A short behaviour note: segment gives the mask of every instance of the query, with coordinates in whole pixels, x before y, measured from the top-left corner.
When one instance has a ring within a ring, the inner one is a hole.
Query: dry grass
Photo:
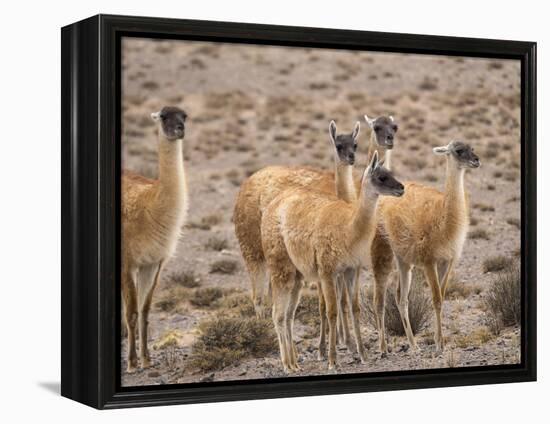
[[[462,348],[472,347],[473,346],[478,347],[491,341],[495,337],[491,333],[487,327],[479,327],[469,334],[465,335],[457,335],[454,339],[454,343],[457,347]]]
[[[448,285],[446,291],[445,295],[447,299],[466,299],[473,294],[478,295],[482,292],[482,288],[477,285],[472,283],[470,284],[462,282],[459,282],[455,280],[451,280]]]
[[[201,322],[199,326],[200,334],[193,346],[189,362],[191,367],[204,371],[218,370],[237,363],[247,358],[254,357],[263,357],[277,351],[278,346],[275,333],[272,326],[271,320],[258,320],[254,318],[220,317]]]
[[[482,203],[477,203],[472,206],[476,209],[478,209],[483,212],[494,212],[495,210],[494,206]]]
[[[205,248],[209,250],[217,251],[221,251],[228,248],[228,242],[226,239],[214,236],[209,238],[205,244]]]
[[[484,229],[478,228],[480,229],[475,229],[469,232],[468,237],[471,239],[479,239],[490,240],[490,237],[488,232]]]
[[[516,218],[508,218],[506,222],[510,225],[514,226],[519,229],[521,228],[521,226],[520,219]]]
[[[503,270],[507,268],[509,264],[510,259],[503,256],[494,256],[486,259],[483,263],[483,273],[492,272],[498,272]]]
[[[195,288],[200,286],[200,277],[197,276],[193,270],[187,270],[179,274],[172,273],[168,278],[171,284],[182,286],[186,288]]]
[[[502,327],[514,325],[519,325],[521,316],[521,295],[520,290],[521,284],[519,263],[511,258],[507,267],[501,272],[496,275],[488,287],[485,299],[485,304],[487,311],[487,322],[491,330],[495,334],[499,334]]]
[[[229,274],[234,274],[238,269],[238,262],[234,260],[228,259],[221,259],[223,260],[218,260],[213,263],[210,268],[210,273]]]
[[[301,298],[298,306],[296,312],[296,319],[300,321],[302,324],[314,327],[316,330],[320,324],[319,308],[319,304],[318,295],[313,293],[305,293]]]
[[[230,312],[242,317],[251,317],[255,316],[255,311],[254,306],[249,294],[243,293],[237,293],[237,294],[230,296],[225,297],[222,302],[221,306],[229,310]]]
[[[222,298],[225,292],[221,288],[215,287],[209,287],[207,288],[198,289],[193,292],[189,298],[189,302],[193,305],[197,307],[207,307],[216,306],[215,302],[219,299]]]
[[[409,315],[412,331],[417,334],[428,325],[432,315],[432,307],[431,298],[424,287],[422,275],[418,270],[413,270],[413,278],[409,295]],[[398,336],[404,336],[405,332],[401,320],[395,297],[395,291],[390,287],[387,292],[385,311],[385,323],[388,334]],[[361,298],[362,315],[367,324],[376,328],[376,316],[374,308],[372,295],[362,291]]]
[[[161,291],[154,302],[154,307],[164,312],[173,313],[180,313],[185,312],[183,309],[183,304],[189,297],[189,289],[181,286],[173,286],[169,288]]]

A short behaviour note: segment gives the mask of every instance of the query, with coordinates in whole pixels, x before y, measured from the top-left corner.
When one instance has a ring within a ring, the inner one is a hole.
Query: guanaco
[[[355,272],[358,267],[366,265],[368,253],[376,225],[376,211],[379,195],[402,196],[405,188],[380,163],[376,152],[363,174],[359,199],[353,203],[348,203],[332,195],[302,188],[282,193],[271,202],[264,212],[261,222],[261,238],[271,284],[273,304],[272,315],[278,338],[282,363],[286,372],[299,369],[292,333],[295,311],[298,304],[303,279],[320,281],[321,292],[326,305],[329,328],[329,342],[328,365],[330,370],[336,366],[336,320],[337,316],[336,279],[341,275],[345,278],[353,293],[357,288],[353,286],[356,281]],[[359,305],[350,295],[348,299],[357,317],[359,313]]]
[[[411,273],[414,266],[421,268],[430,287],[435,315],[435,340],[437,349],[442,350],[444,346],[442,330],[442,306],[449,277],[461,254],[468,230],[469,220],[468,200],[464,186],[465,169],[479,168],[480,164],[479,158],[468,144],[458,141],[454,141],[445,146],[433,148],[433,152],[438,155],[444,155],[447,160],[447,166],[445,188],[443,192],[417,183],[409,183],[405,185],[405,195],[400,198],[384,198],[379,202],[380,216],[386,233],[389,246],[395,257],[399,273],[399,283],[397,291],[397,304],[408,340],[413,350],[417,347],[411,327],[408,310],[408,299],[411,282]],[[388,256],[387,249],[379,249],[373,256]],[[374,287],[378,291],[387,289],[381,284]]]
[[[158,131],[158,150],[159,172],[158,179],[154,180],[126,171],[122,175],[122,295],[128,342],[127,371],[132,372],[137,367],[136,346],[136,323],[139,327],[140,355],[141,367],[146,368],[151,364],[147,343],[148,316],[154,291],[159,282],[163,266],[175,251],[182,227],[185,221],[188,205],[188,197],[182,147],[185,130],[186,112],[176,107],[164,107],[159,111],[150,115],[156,123]]]

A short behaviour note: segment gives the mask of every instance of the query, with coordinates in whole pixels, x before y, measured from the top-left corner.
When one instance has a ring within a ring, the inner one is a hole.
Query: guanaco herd
[[[328,361],[328,369],[336,367],[336,345],[338,337],[365,363],[366,355],[360,332],[359,277],[363,269],[370,269],[374,278],[374,304],[380,352],[387,353],[384,317],[386,293],[390,274],[396,267],[399,275],[396,291],[397,305],[410,347],[416,350],[417,346],[409,319],[408,302],[413,267],[421,268],[431,290],[435,319],[435,344],[440,352],[444,347],[441,312],[449,277],[460,256],[469,226],[468,198],[464,186],[465,169],[480,167],[480,160],[468,144],[456,141],[433,149],[433,154],[446,156],[446,178],[444,192],[414,182],[402,184],[390,172],[390,160],[398,125],[392,116],[369,117],[364,115],[370,131],[366,168],[358,180],[353,173],[360,130],[359,121],[350,134],[339,134],[335,122],[330,121],[328,134],[334,157],[334,172],[309,167],[269,166],[258,171],[242,183],[234,209],[235,232],[250,279],[252,300],[258,318],[265,318],[270,307],[279,345],[282,364],[286,373],[299,370],[298,355],[293,336],[294,319],[304,281],[318,283],[320,321],[319,358]],[[122,177],[122,236],[123,240],[121,284],[128,343],[127,370],[131,372],[137,368],[136,324],[138,328],[141,368],[151,365],[147,342],[148,316],[154,291],[166,262],[173,254],[187,215],[188,199],[182,147],[185,131],[186,112],[176,107],[165,107],[151,115],[157,126],[159,142],[159,177],[153,180],[125,171]],[[353,340],[350,332],[349,321],[353,331]],[[328,356],[326,344],[328,326]]]

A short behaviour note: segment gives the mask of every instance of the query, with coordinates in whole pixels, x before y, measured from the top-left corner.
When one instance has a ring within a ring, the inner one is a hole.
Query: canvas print
[[[520,249],[521,230],[520,61],[514,60],[123,37],[121,47],[121,303],[120,366],[122,387],[214,382],[337,374],[361,374],[517,364],[521,362]]]

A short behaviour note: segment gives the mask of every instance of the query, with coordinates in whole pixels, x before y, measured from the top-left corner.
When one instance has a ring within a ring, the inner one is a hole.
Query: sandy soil
[[[329,168],[332,163],[327,127],[332,118],[341,130],[350,132],[356,120],[362,121],[359,156],[365,158],[368,133],[362,115],[393,114],[400,126],[392,161],[397,177],[442,188],[445,162],[431,153],[431,148],[459,138],[472,144],[481,158],[482,168],[467,173],[466,184],[472,203],[472,231],[486,238],[468,238],[455,278],[457,287],[475,287],[447,300],[444,307],[444,331],[447,338],[447,350],[437,356],[431,343],[431,323],[419,334],[421,352],[408,352],[404,338],[391,337],[392,352],[383,358],[376,350],[376,333],[369,325],[363,325],[363,335],[368,347],[368,363],[363,365],[343,347],[339,351],[339,373],[351,373],[515,363],[519,361],[519,328],[504,328],[500,335],[470,343],[467,337],[486,328],[484,297],[494,275],[483,271],[483,261],[493,256],[516,257],[520,246],[520,173],[519,168],[520,62],[431,56],[264,47],[133,39],[123,41],[123,167],[150,177],[156,177],[157,142],[150,114],[165,105],[179,105],[189,113],[184,147],[190,190],[190,222],[155,294],[150,320],[150,346],[175,330],[177,342],[174,347],[151,349],[153,367],[130,374],[123,372],[122,385],[137,385],[275,377],[284,376],[276,350],[265,357],[244,360],[219,370],[201,371],[187,364],[199,332],[198,324],[228,310],[223,299],[247,293],[249,284],[231,222],[234,201],[241,181],[256,170],[270,164],[298,164]],[[316,361],[317,329],[298,321],[296,334],[304,376],[328,373],[325,362]],[[216,287],[224,290],[222,299],[200,308],[189,301],[197,289]],[[212,273],[212,264],[223,259],[235,264],[236,269]],[[176,287],[177,281],[185,277],[199,287]],[[364,287],[371,286],[370,273],[363,273]],[[123,336],[122,369],[125,370],[125,340]]]

